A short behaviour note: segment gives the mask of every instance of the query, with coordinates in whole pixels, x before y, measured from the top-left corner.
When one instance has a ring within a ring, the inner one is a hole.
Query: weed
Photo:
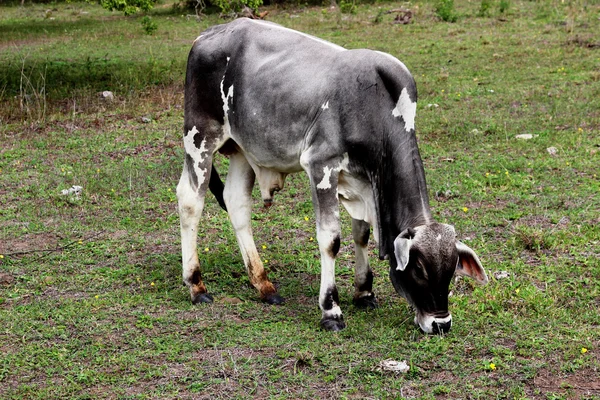
[[[498,9],[501,14],[506,14],[510,7],[510,0],[499,0]]]
[[[454,0],[437,0],[435,8],[436,14],[442,21],[449,22],[457,22],[458,16],[455,10],[454,4]]]
[[[148,16],[144,16],[141,21],[141,24],[143,29],[145,33],[149,35],[153,35],[156,31],[158,28],[158,24],[154,21]]]
[[[480,7],[478,13],[479,17],[484,17],[489,16],[490,11],[492,7],[492,0],[481,0]]]
[[[355,0],[345,1],[347,0],[341,0],[339,4],[340,10],[342,13],[351,14],[356,14],[357,10],[357,7],[355,3]]]

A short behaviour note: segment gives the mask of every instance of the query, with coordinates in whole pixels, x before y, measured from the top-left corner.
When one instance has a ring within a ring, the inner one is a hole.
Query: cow
[[[194,304],[214,301],[202,280],[197,252],[197,228],[209,188],[229,215],[250,281],[266,304],[282,304],[284,300],[268,278],[254,241],[250,224],[252,187],[257,179],[263,203],[270,206],[274,193],[282,189],[286,175],[302,171],[308,175],[316,219],[316,233],[321,263],[319,305],[322,311],[320,325],[324,330],[337,331],[345,327],[335,280],[335,260],[340,248],[339,202],[343,204],[352,219],[352,232],[356,255],[353,302],[357,307],[373,308],[378,306],[373,289],[373,274],[368,259],[367,248],[371,226],[381,259],[389,259],[391,283],[415,310],[415,322],[425,333],[442,334],[449,331],[452,319],[448,309],[449,286],[454,273],[471,277],[484,285],[488,280],[476,252],[458,240],[453,226],[434,221],[430,208],[423,165],[415,137],[415,121],[417,94],[415,81],[404,64],[389,54],[370,50],[349,50],[315,37],[268,22],[241,18],[206,30],[194,42],[188,58],[185,85],[184,142],[185,158],[183,171],[177,187],[178,209],[180,217],[183,276]],[[224,186],[213,165],[213,157],[217,151],[229,156],[229,168]]]

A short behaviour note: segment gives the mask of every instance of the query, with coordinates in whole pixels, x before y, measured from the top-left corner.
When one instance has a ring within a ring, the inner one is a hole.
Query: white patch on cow
[[[322,189],[324,190],[329,189],[331,188],[331,184],[330,180],[331,176],[331,172],[334,170],[327,166],[325,166],[323,170],[324,175],[322,180],[321,181],[317,186],[318,189]]]
[[[346,51],[346,49],[340,46],[322,39],[294,30],[278,25],[270,23],[264,21],[254,20],[248,20],[260,25],[267,26],[270,28],[277,29],[285,31],[299,35],[312,40],[319,43],[340,51]]]
[[[436,238],[437,241],[440,241],[442,238],[441,234],[438,234],[438,236]]]
[[[201,143],[200,148],[197,148],[194,142],[194,136],[199,133],[195,125],[192,128],[184,138],[184,148],[187,154],[192,158],[194,171],[198,179],[198,186],[202,185],[205,181],[207,169],[201,169],[198,164],[203,162],[206,158],[204,154],[208,152],[208,150],[206,147],[206,139],[204,138]]]
[[[329,108],[329,103],[328,101],[322,105],[321,108],[323,110],[325,110]]]
[[[323,171],[324,176],[319,184],[316,185],[317,189],[322,189],[324,190],[332,188],[331,180],[331,176],[332,172],[339,172],[343,170],[346,170],[348,165],[349,161],[348,153],[344,153],[343,158],[337,166],[332,168],[328,166],[324,166]]]
[[[200,185],[205,182],[206,177],[207,169],[201,169],[197,168],[196,173],[196,174],[198,178],[199,185]]]
[[[233,100],[234,88],[233,84],[229,87],[226,95],[224,88],[225,75],[224,75],[220,85],[221,96],[223,103],[224,122],[223,127],[223,132],[225,137],[231,137],[231,126],[230,126],[228,113],[229,111],[229,103],[230,99]],[[227,57],[227,65],[229,62],[231,57]],[[226,71],[227,67],[226,65]]]
[[[410,97],[406,88],[404,88],[401,93],[398,101],[395,108],[392,111],[392,115],[395,117],[400,117],[404,120],[405,126],[406,131],[414,130],[415,124],[415,120],[417,103],[412,101]]]

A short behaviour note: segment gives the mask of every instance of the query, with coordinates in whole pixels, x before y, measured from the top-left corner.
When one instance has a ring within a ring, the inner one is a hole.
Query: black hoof
[[[204,303],[212,303],[213,301],[213,296],[207,293],[201,293],[199,294],[198,294],[192,298],[192,304],[197,305],[195,304]]]
[[[340,331],[345,328],[345,324],[343,320],[343,317],[340,316],[339,318],[325,318],[321,319],[320,324],[321,328],[324,330],[334,332]]]
[[[284,304],[285,301],[283,297],[276,293],[274,293],[267,296],[262,299],[263,302],[272,305],[280,305]]]
[[[353,303],[356,307],[364,309],[374,309],[378,308],[378,303],[376,298],[373,293],[369,295],[358,298],[353,298]]]

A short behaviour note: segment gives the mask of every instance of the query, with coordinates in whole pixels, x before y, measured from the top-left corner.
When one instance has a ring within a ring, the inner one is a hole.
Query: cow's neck
[[[393,242],[397,235],[405,229],[427,224],[432,220],[424,171],[415,136],[407,134],[401,144],[396,141],[384,147],[383,161],[379,168],[377,193],[380,221],[380,231],[381,235],[380,250],[381,256],[390,255],[393,248]]]

